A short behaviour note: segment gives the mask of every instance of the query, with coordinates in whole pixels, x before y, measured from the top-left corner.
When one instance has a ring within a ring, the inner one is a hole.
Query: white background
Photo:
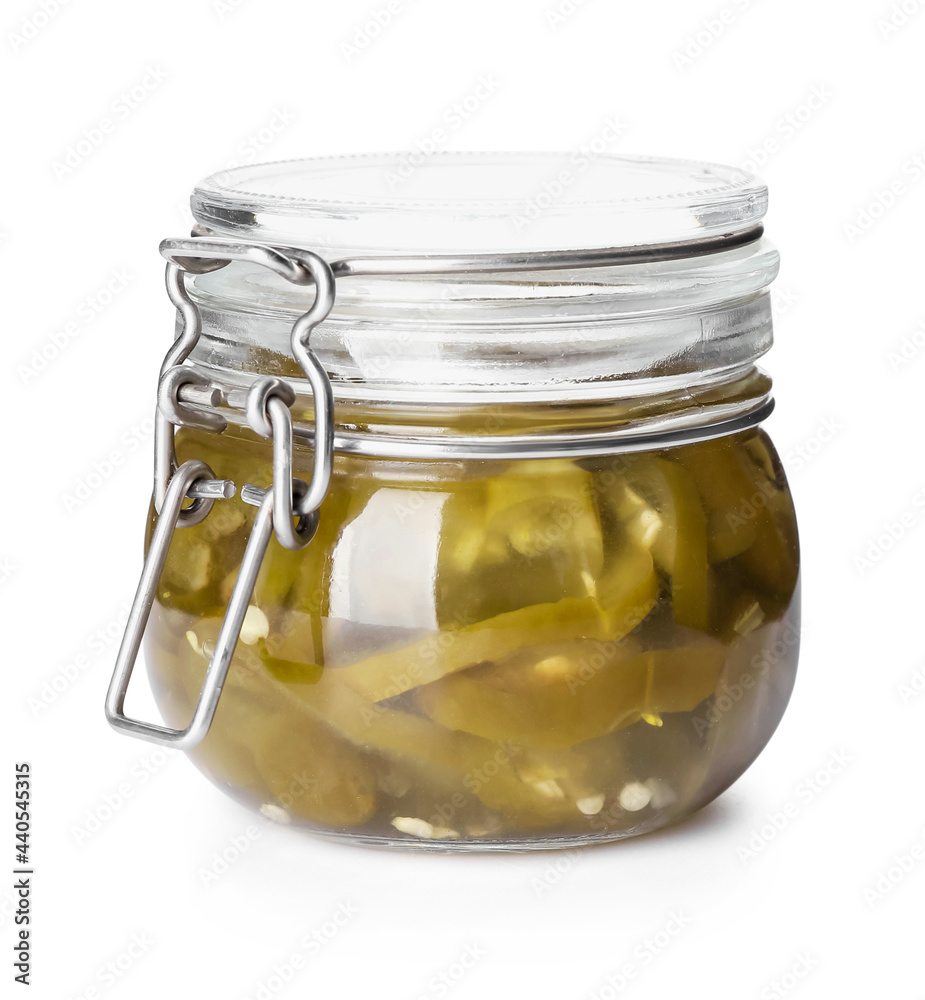
[[[3,664],[0,872],[13,868],[13,761],[32,761],[35,789],[34,997],[256,997],[261,986],[286,996],[440,997],[467,947],[481,955],[448,991],[452,996],[613,997],[624,991],[614,976],[629,964],[632,996],[809,997],[920,996],[925,843],[922,565],[925,555],[921,393],[925,382],[925,305],[922,288],[925,131],[922,102],[925,11],[915,2],[825,0],[586,0],[555,24],[553,0],[392,0],[392,22],[360,50],[355,34],[387,0],[158,0],[46,0],[44,5],[11,0],[0,15],[4,140],[0,267],[4,280],[2,560]],[[405,148],[428,136],[486,74],[497,89],[442,148],[578,149],[614,118],[626,126],[611,151],[685,156],[759,166],[772,191],[767,230],[782,252],[775,348],[764,363],[776,381],[777,411],[767,425],[788,465],[802,526],[806,615],[801,672],[788,714],[765,753],[729,793],[688,822],[666,832],[582,853],[463,857],[391,854],[331,845],[268,824],[222,796],[184,760],[110,732],[101,712],[122,608],[137,582],[150,474],[150,416],[158,366],[173,329],[156,243],[187,229],[184,202],[197,178],[234,163],[321,153]],[[12,985],[11,875],[0,875],[0,979]],[[107,116],[115,128],[65,173],[54,166]],[[249,849],[209,886],[201,875],[251,829]],[[304,964],[285,988],[273,976],[298,953]],[[88,476],[96,487],[76,506],[65,501]],[[356,911],[332,936],[329,922],[342,905]],[[140,85],[148,93],[129,111],[120,95]]]

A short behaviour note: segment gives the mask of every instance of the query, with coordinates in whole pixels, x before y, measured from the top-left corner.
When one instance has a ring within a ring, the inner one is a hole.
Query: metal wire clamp
[[[314,536],[318,523],[318,510],[329,488],[333,459],[333,393],[328,376],[309,346],[312,332],[332,311],[335,293],[334,277],[329,264],[312,252],[213,239],[164,240],[160,250],[167,259],[166,287],[180,319],[178,335],[162,363],[155,428],[155,465],[154,504],[159,515],[123,636],[105,703],[107,721],[119,731],[159,744],[187,751],[200,743],[211,727],[264,555],[274,529],[285,548],[302,549]],[[273,487],[264,491],[248,484],[241,491],[242,500],[259,507],[193,715],[185,729],[175,729],[126,717],[124,703],[174,531],[203,522],[216,499],[233,497],[236,485],[228,480],[217,480],[207,465],[194,459],[178,467],[175,449],[176,424],[222,433],[228,423],[220,413],[193,409],[180,399],[181,389],[192,386],[213,409],[220,404],[222,392],[185,364],[201,333],[201,316],[186,287],[184,272],[201,273],[223,267],[238,259],[263,264],[296,284],[315,286],[315,297],[311,308],[294,323],[290,348],[312,387],[315,426],[312,482],[292,478],[293,436],[290,408],[296,397],[291,387],[281,379],[263,378],[248,393],[247,414],[254,431],[273,440]],[[187,497],[194,503],[182,508]]]

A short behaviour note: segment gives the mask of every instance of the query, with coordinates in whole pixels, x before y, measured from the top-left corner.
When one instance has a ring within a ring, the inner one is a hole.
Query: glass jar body
[[[613,840],[659,828],[699,809],[737,779],[756,757],[779,722],[793,686],[798,648],[798,549],[791,497],[773,446],[762,431],[755,429],[711,441],[642,453],[574,459],[431,461],[338,456],[315,539],[301,552],[288,552],[271,539],[211,731],[190,757],[221,788],[272,818],[361,843],[448,850],[546,848]],[[253,519],[253,510],[237,498],[218,502],[204,522],[174,535],[148,631],[147,664],[166,724],[183,727],[191,716]],[[270,445],[245,431],[230,429],[222,436],[183,429],[177,443],[179,460],[204,459],[218,477],[268,486],[272,477]],[[296,476],[310,479],[311,453],[296,448]]]

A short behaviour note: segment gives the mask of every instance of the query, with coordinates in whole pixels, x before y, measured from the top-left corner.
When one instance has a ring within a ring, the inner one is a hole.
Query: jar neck
[[[334,450],[339,453],[401,459],[501,459],[592,456],[666,448],[737,433],[761,422],[772,412],[771,381],[762,370],[750,366],[713,384],[705,382],[632,399],[593,399],[550,402],[455,405],[342,401],[336,404]],[[249,428],[244,408],[251,379],[218,382],[212,375],[211,382],[221,388],[221,412],[231,430]],[[310,445],[313,440],[313,404],[310,395],[298,393],[292,408],[294,439]]]
[[[768,287],[779,266],[776,250],[763,238],[735,249],[681,260],[540,272],[338,277],[334,311],[312,335],[312,349],[327,372],[333,389],[340,450],[413,457],[419,448],[506,448],[516,438],[526,447],[577,448],[650,435],[670,440],[672,435],[730,433],[769,408],[770,381],[754,367],[773,342]],[[257,377],[276,374],[290,382],[299,397],[292,410],[298,432],[310,437],[312,405],[308,386],[288,347],[292,325],[310,306],[313,289],[291,284],[271,272],[240,262],[189,280],[189,291],[202,316],[202,335],[188,362],[225,391],[225,399],[240,400]],[[233,423],[244,419],[233,404],[228,419]]]

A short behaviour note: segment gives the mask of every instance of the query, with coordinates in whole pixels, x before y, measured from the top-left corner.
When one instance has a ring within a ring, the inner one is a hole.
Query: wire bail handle
[[[155,427],[154,504],[159,515],[125,629],[105,702],[106,718],[113,727],[137,738],[187,751],[200,743],[211,727],[264,555],[274,529],[285,548],[299,550],[312,540],[318,525],[318,510],[329,488],[333,458],[333,392],[327,374],[310,347],[311,332],[329,315],[335,300],[335,280],[330,266],[320,256],[304,250],[200,237],[164,240],[159,249],[167,260],[166,283],[169,297],[178,310],[179,331],[161,366]],[[315,285],[313,306],[294,323],[289,344],[311,387],[314,411],[314,451],[311,483],[292,478],[293,441],[290,407],[297,397],[288,382],[270,376],[258,380],[248,392],[246,414],[252,429],[273,441],[273,485],[266,491],[247,483],[241,490],[242,500],[259,507],[191,721],[181,730],[129,718],[124,711],[125,699],[174,531],[203,522],[216,499],[233,497],[236,485],[231,480],[217,480],[207,464],[193,460],[178,466],[175,447],[176,424],[222,433],[228,424],[220,413],[200,410],[181,400],[181,390],[214,408],[222,402],[222,392],[185,363],[201,335],[201,316],[186,287],[186,273],[204,273],[244,260],[265,266],[297,285]],[[182,506],[187,497],[194,501],[187,509]]]

